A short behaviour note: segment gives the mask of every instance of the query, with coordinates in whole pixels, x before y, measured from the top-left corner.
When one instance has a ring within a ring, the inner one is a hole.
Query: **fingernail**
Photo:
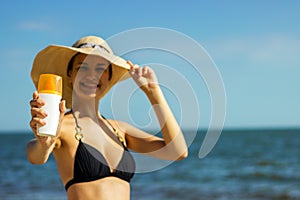
[[[40,119],[39,121],[41,125],[45,125],[46,123],[44,120]]]

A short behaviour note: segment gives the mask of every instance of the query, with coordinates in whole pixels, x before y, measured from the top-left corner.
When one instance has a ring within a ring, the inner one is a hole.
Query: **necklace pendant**
[[[83,136],[84,135],[80,133],[76,133],[75,135],[75,139],[79,141],[82,140]]]
[[[75,139],[79,141],[83,138],[83,134],[81,132],[81,128],[79,127],[75,127],[76,134],[75,135]]]
[[[118,131],[116,130],[114,131],[117,137],[122,144],[126,147],[127,147],[126,140],[121,136],[120,136]]]
[[[123,143],[124,147],[128,148],[127,147],[126,140],[122,138],[121,140],[123,140],[121,142]]]

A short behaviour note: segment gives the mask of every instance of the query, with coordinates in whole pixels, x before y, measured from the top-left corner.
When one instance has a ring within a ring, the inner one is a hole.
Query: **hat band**
[[[96,49],[100,51],[106,51],[104,52],[109,53],[111,52],[104,47],[100,45],[92,43],[81,43],[83,44],[79,44],[76,48],[92,48]]]

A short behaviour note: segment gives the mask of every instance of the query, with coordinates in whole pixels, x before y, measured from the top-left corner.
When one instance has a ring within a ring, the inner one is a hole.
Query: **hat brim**
[[[119,81],[126,79],[130,77],[128,70],[130,69],[130,65],[122,58],[109,53],[92,48],[77,48],[65,46],[55,45],[50,45],[38,53],[34,60],[31,72],[31,77],[34,84],[37,89],[40,74],[44,74],[47,73],[59,75],[63,78],[63,90],[62,99],[66,100],[66,107],[71,109],[72,105],[72,86],[68,80],[67,70],[70,59],[77,53],[82,53],[88,55],[96,55],[104,58],[109,61],[112,65],[112,76],[108,86],[103,93],[103,97],[111,88],[111,87]]]

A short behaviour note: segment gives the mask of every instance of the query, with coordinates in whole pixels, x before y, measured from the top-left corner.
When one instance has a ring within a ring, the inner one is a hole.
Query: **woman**
[[[95,36],[87,36],[79,40],[71,47],[52,45],[44,49],[36,56],[31,73],[33,81],[37,87],[39,75],[43,73],[53,73],[63,77],[63,99],[60,104],[60,119],[56,137],[38,136],[36,127],[45,125],[44,119],[48,114],[41,108],[45,103],[39,97],[38,93],[34,92],[30,105],[32,118],[29,123],[36,138],[29,142],[26,149],[28,160],[34,164],[45,164],[50,154],[54,155],[62,181],[65,187],[69,199],[115,199],[130,199],[130,181],[134,174],[135,168],[134,160],[127,149],[158,158],[170,160],[180,160],[187,157],[187,147],[182,133],[167,103],[159,86],[154,72],[149,66],[141,67],[125,61],[119,57],[115,56],[104,40]],[[136,128],[125,122],[104,118],[99,111],[99,102],[114,84],[130,76],[147,96],[155,111],[160,125],[163,138],[157,137]],[[71,110],[66,112],[67,108]]]

